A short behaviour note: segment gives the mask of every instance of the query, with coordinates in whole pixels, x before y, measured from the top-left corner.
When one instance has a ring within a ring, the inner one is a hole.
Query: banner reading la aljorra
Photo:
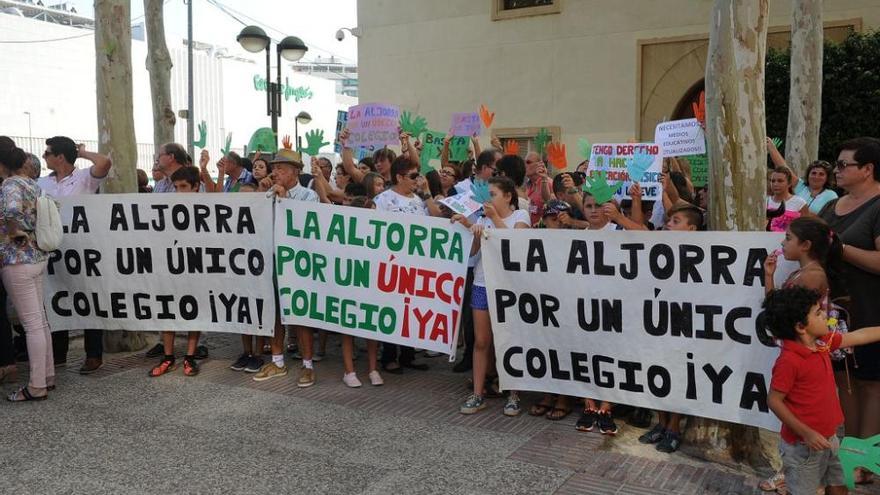
[[[764,292],[762,263],[768,253],[779,245],[780,235],[767,233],[577,232],[558,230],[537,231],[501,229],[491,231],[482,248],[499,377],[503,389],[545,391],[723,420],[778,430],[778,419],[769,411],[766,400],[772,366],[779,351],[772,338],[758,323]]]
[[[209,331],[273,335],[275,309],[272,278],[272,203],[261,194],[243,194],[229,195],[189,194],[139,194],[89,195],[61,198],[61,214],[65,232],[61,249],[50,254],[45,288],[47,313],[52,331],[89,328],[136,330]]]
[[[277,204],[275,213],[276,273],[282,322],[330,330],[355,336],[451,354],[455,349],[466,275],[466,263],[471,249],[472,235],[464,228],[447,220],[414,215],[394,214],[369,209],[343,208],[320,204],[285,200]]]

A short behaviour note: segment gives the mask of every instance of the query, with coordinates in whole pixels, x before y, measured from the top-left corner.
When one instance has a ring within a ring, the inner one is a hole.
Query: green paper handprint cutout
[[[535,138],[535,150],[539,155],[543,155],[545,153],[546,147],[550,140],[550,134],[546,128],[541,128]]]
[[[205,148],[206,141],[207,135],[207,126],[205,121],[203,119],[198,126],[199,136],[197,140],[193,141],[193,146],[200,148]]]
[[[880,474],[880,435],[876,435],[866,439],[860,439],[853,437],[845,437],[841,443],[838,454],[841,463],[846,484],[851,489],[855,488],[854,470],[859,467],[867,469],[877,474]]]
[[[619,181],[612,185],[607,184],[607,171],[599,171],[594,178],[586,177],[582,190],[593,196],[598,206],[611,200],[618,189],[619,189],[623,182]]]
[[[399,122],[400,127],[402,132],[410,134],[410,136],[417,137],[422,133],[428,130],[427,125],[427,121],[423,117],[416,115],[413,121],[413,115],[406,111],[403,111],[401,115]]]
[[[772,141],[777,150],[781,150],[783,146],[784,141],[782,139],[777,137],[778,138],[772,138],[771,142]]]
[[[225,147],[221,150],[222,154],[222,156],[227,156],[231,149],[232,135],[232,133],[229,133],[226,138],[225,143]]]
[[[584,160],[589,161],[591,157],[592,146],[588,140],[584,138],[578,138],[578,148],[580,156],[584,158]]]
[[[329,145],[330,143],[324,141],[324,134],[323,130],[313,130],[305,134],[307,145],[302,151],[310,156],[317,156],[323,146]]]

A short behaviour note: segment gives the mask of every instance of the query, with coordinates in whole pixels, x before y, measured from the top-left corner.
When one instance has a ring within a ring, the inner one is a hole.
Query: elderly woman
[[[31,171],[25,167],[26,155],[20,148],[4,146],[0,152],[0,168],[7,177],[0,186],[0,220],[2,224],[0,243],[0,255],[2,263],[0,274],[25,331],[28,350],[30,370],[29,383],[8,396],[8,401],[17,402],[47,399],[49,388],[54,388],[55,374],[50,332],[44,308],[43,282],[47,264],[47,254],[37,246],[34,232],[36,225],[36,203],[41,189],[30,176]]]
[[[830,202],[818,213],[839,237],[843,245],[843,266],[840,287],[832,286],[832,299],[849,296],[850,328],[856,329],[880,324],[880,307],[877,303],[877,291],[880,286],[880,139],[863,137],[851,140],[841,144],[836,167],[837,184],[848,194]],[[880,433],[880,342],[855,348],[855,353],[844,362],[848,369],[837,373],[839,395],[845,418],[845,432],[848,437],[867,438]],[[866,471],[859,471],[856,482],[868,482],[870,474]],[[847,373],[851,374],[852,380],[848,384]]]

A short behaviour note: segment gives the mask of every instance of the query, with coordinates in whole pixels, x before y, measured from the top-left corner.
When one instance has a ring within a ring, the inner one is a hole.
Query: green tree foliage
[[[822,118],[820,134],[819,158],[830,161],[837,160],[836,147],[845,140],[861,136],[880,136],[880,66],[877,61],[880,50],[880,31],[865,33],[853,33],[842,43],[838,44],[825,41],[823,60]],[[785,137],[787,128],[790,70],[790,56],[788,51],[769,50],[767,55],[765,100],[766,104],[767,135],[773,137]]]

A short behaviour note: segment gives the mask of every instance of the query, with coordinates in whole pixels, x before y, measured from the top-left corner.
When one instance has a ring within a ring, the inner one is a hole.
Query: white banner
[[[473,237],[466,229],[445,219],[286,200],[277,204],[275,221],[276,269],[282,322],[330,330],[355,336],[450,354],[454,353],[459,325],[468,258]]]
[[[703,128],[696,118],[682,120],[662,122],[655,127],[655,143],[661,146],[662,157],[672,157],[706,154],[706,143]]]
[[[498,229],[490,232],[482,247],[498,372],[503,389],[553,392],[711,418],[778,430],[779,421],[768,409],[766,399],[772,367],[779,351],[769,334],[758,328],[757,321],[764,296],[762,260],[779,245],[781,235],[768,233],[591,232],[587,231]]]
[[[272,278],[272,202],[260,194],[137,194],[85,195],[60,199],[65,233],[61,249],[50,254],[45,290],[47,314],[52,331],[76,329],[207,331],[243,333],[269,336],[273,334],[275,309]]]

